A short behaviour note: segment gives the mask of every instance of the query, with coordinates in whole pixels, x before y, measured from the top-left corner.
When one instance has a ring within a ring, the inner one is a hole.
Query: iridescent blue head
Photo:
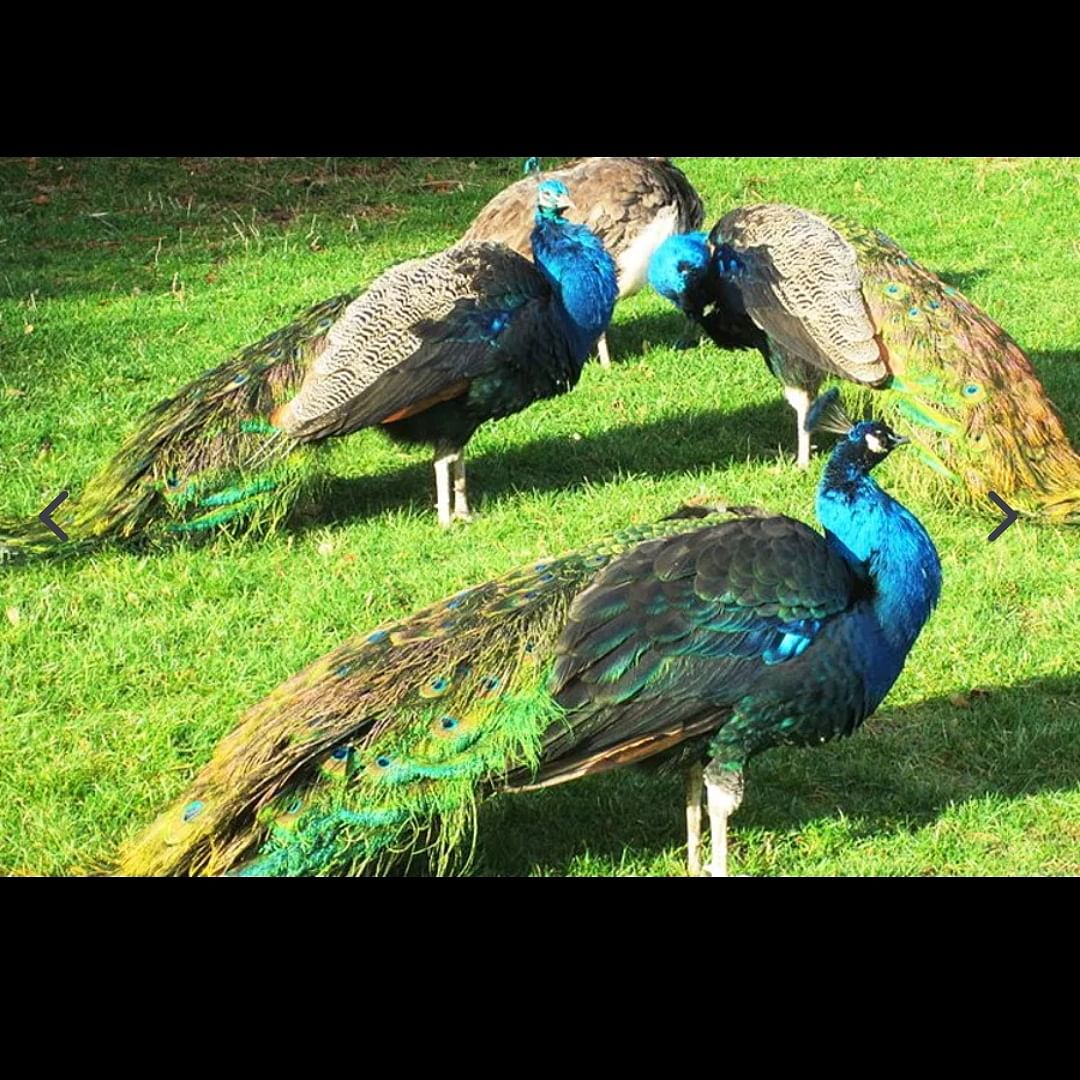
[[[563,211],[574,206],[568,188],[561,180],[549,179],[540,183],[538,190],[537,203],[537,214],[550,218],[561,217]]]
[[[811,431],[828,431],[844,436],[834,448],[830,461],[853,467],[859,471],[867,473],[887,458],[893,449],[911,440],[893,431],[884,421],[866,420],[856,423],[852,422],[839,403],[839,392],[834,386],[820,396],[810,410],[806,419],[806,430]]]
[[[704,279],[707,274],[711,255],[706,236],[700,232],[670,236],[654,253],[648,268],[648,281],[654,289],[684,311],[695,293],[695,286]]]

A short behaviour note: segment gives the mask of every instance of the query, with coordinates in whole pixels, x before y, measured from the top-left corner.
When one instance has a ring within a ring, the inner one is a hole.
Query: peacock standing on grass
[[[721,348],[757,348],[780,383],[799,420],[798,464],[808,465],[811,445],[803,420],[825,376],[834,375],[875,390],[877,407],[889,424],[909,435],[920,459],[949,481],[952,493],[986,510],[988,490],[1004,496],[1020,510],[1050,522],[1080,522],[1080,459],[1069,443],[1059,416],[1024,353],[1001,328],[957,291],[920,266],[887,236],[846,221],[786,205],[770,204],[737,208],[720,219],[707,238],[701,232],[669,239],[654,256],[649,273],[651,285],[693,318]]]
[[[634,295],[646,284],[649,261],[661,243],[669,237],[701,228],[704,221],[704,209],[700,197],[682,171],[666,158],[597,157],[581,159],[546,175],[564,181],[573,192],[574,204],[568,218],[592,229],[615,260],[618,270],[619,300]],[[529,252],[534,192],[528,180],[520,180],[499,193],[483,208],[463,238],[464,242],[497,241],[525,255]],[[597,342],[600,364],[606,368],[611,364],[605,334]]]
[[[134,875],[298,875],[379,872],[422,855],[441,872],[466,845],[479,797],[551,785],[654,757],[687,768],[688,867],[697,874],[703,777],[713,838],[711,874],[726,873],[726,820],[742,800],[744,767],[755,754],[779,744],[816,745],[853,732],[877,707],[895,681],[939,594],[942,571],[933,543],[916,518],[875,484],[869,472],[904,440],[879,421],[852,425],[832,403],[835,389],[816,405],[812,417],[845,432],[827,463],[816,501],[825,536],[791,518],[738,508],[712,524],[694,517],[632,527],[588,547],[523,567],[349,641],[312,664],[248,712],[184,795],[121,852],[117,872]]]
[[[159,404],[73,506],[56,517],[72,541],[63,546],[39,523],[0,527],[0,560],[25,554],[77,552],[105,538],[128,538],[157,531],[199,532],[239,522],[246,527],[275,524],[289,511],[310,474],[305,457],[320,440],[377,426],[394,440],[434,445],[439,523],[469,518],[463,450],[478,426],[574,388],[593,345],[609,323],[617,293],[615,265],[594,233],[563,218],[571,196],[561,180],[531,181],[536,211],[531,237],[533,261],[495,243],[468,243],[389,269],[361,294],[336,296],[189,384],[174,397]]]

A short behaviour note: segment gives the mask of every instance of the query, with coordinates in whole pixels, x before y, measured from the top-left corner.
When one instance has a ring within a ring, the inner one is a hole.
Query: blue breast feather
[[[532,232],[534,261],[549,282],[558,292],[567,330],[574,342],[576,352],[582,360],[609,323],[618,294],[617,273],[614,262],[594,233],[582,226],[541,218]]]

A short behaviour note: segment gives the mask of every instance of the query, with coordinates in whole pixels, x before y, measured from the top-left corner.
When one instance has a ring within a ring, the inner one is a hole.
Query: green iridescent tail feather
[[[410,617],[348,641],[284,684],[245,715],[186,793],[122,852],[116,872],[132,875],[197,875],[288,876],[383,872],[421,856],[436,873],[468,860],[476,803],[512,770],[537,766],[544,734],[565,715],[546,689],[554,648],[573,599],[613,557],[645,539],[701,527],[696,517],[631,528],[581,551],[535,563],[502,578],[463,591]]]
[[[1026,355],[1006,332],[962,294],[919,265],[888,237],[839,218],[830,219],[857,251],[863,278],[863,294],[888,354],[892,376],[883,390],[862,400],[848,399],[853,415],[877,415],[913,440],[915,453],[896,463],[896,468],[919,464],[928,478],[945,476],[953,483],[933,486],[949,501],[966,503],[997,516],[986,492],[993,490],[1034,520],[1055,523],[1080,523],[1080,457],[1070,443],[1063,423]]]
[[[90,481],[83,492],[60,508],[55,519],[71,539],[66,545],[37,522],[0,525],[0,563],[26,557],[76,555],[103,541],[227,530],[248,531],[275,527],[287,514],[301,493],[319,483],[310,466],[311,449],[292,440],[267,421],[273,410],[296,394],[331,325],[354,295],[345,294],[316,305],[296,320],[191,382],[173,397],[158,404],[107,465]]]

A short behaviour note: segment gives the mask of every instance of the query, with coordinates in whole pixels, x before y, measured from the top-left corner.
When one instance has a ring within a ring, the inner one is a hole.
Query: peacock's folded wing
[[[327,347],[311,368],[302,389],[273,419],[295,438],[310,439],[346,433],[420,412],[438,402],[465,394],[473,381],[503,368],[527,368],[530,352],[544,350],[558,358],[569,349],[550,310],[551,288],[532,263],[499,244],[470,244],[456,246],[428,259],[414,261],[389,270],[349,307],[330,333]]]
[[[865,586],[847,562],[830,549],[821,535],[800,522],[784,517],[747,517],[641,545],[613,562],[575,601],[557,647],[551,686],[557,700],[567,711],[568,722],[547,732],[538,780],[545,784],[646,757],[722,724],[768,673],[766,669],[797,658],[812,644],[828,620],[850,609]]]
[[[826,220],[799,208],[778,204],[741,207],[724,216],[713,229],[710,238],[717,249],[717,267],[723,279],[736,284],[748,316],[782,349],[825,372],[870,385],[881,383],[890,373],[862,292],[862,278],[855,249]]]

